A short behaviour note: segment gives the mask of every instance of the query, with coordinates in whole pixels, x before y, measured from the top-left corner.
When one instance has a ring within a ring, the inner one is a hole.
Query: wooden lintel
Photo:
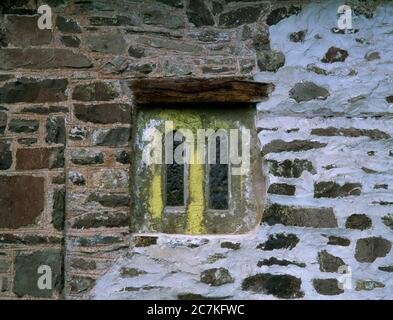
[[[151,78],[150,79],[130,80],[129,86],[134,96],[135,101],[137,105],[149,105],[201,103],[228,103],[232,104],[237,103],[255,103],[265,100],[274,89],[273,83],[262,83],[254,81],[235,78],[204,79],[194,78],[181,78],[173,79],[161,78],[157,79]]]

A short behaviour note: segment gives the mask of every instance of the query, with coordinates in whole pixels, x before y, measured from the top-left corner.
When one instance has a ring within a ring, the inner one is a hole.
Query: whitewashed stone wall
[[[259,81],[273,82],[277,87],[268,101],[258,104],[258,127],[262,153],[265,161],[264,169],[269,185],[267,209],[261,225],[251,234],[240,236],[212,236],[198,237],[153,235],[149,238],[134,236],[127,254],[120,258],[108,273],[97,281],[93,293],[93,298],[130,299],[216,298],[239,299],[265,299],[288,298],[321,299],[393,299],[393,251],[391,247],[393,222],[393,143],[392,96],[393,55],[391,48],[393,37],[393,5],[385,4],[378,7],[372,18],[354,16],[354,27],[359,31],[351,34],[336,34],[330,30],[338,24],[336,12],[340,2],[328,1],[322,3],[305,5],[300,13],[283,20],[269,28],[271,49],[285,53],[285,65],[274,72],[260,72],[254,77]],[[348,57],[343,62],[321,62],[330,47],[336,47],[347,51]],[[348,286],[342,290],[338,285],[343,278],[342,270],[350,270]],[[304,31],[304,41],[296,42],[290,41],[290,33]]]

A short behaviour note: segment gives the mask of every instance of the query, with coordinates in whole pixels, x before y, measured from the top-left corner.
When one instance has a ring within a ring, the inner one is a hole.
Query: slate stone
[[[313,149],[317,149],[325,147],[327,144],[316,141],[308,140],[298,140],[286,141],[279,139],[273,140],[265,145],[262,150],[262,153],[265,155],[269,153],[292,152],[305,151]]]
[[[352,196],[359,196],[362,191],[362,185],[359,183],[345,183],[341,185],[333,181],[323,181],[319,182],[314,182],[314,198],[334,198]]]
[[[107,82],[96,82],[88,84],[82,84],[75,86],[72,96],[72,100],[87,101],[107,101],[112,100],[119,96],[115,86],[111,83]]]
[[[289,91],[289,96],[299,103],[300,102],[314,100],[314,99],[323,100],[327,99],[330,95],[329,91],[322,87],[317,85],[316,84],[312,82],[307,81],[305,82],[300,82],[295,84],[293,88]]]
[[[44,209],[44,178],[40,177],[24,176],[0,176],[0,209],[0,228],[15,229],[25,226],[33,225]]]
[[[386,286],[382,282],[370,280],[357,280],[356,283],[356,291],[369,291],[373,290],[377,288],[383,288]]]
[[[24,78],[21,78],[14,82],[8,82],[2,87],[0,87],[0,103],[7,103],[30,102],[32,103],[49,102],[55,102],[67,100],[65,93],[69,82],[65,79],[52,79],[40,80]]]
[[[117,212],[101,211],[99,212],[90,212],[81,216],[76,217],[71,224],[72,228],[79,229],[87,229],[104,227],[107,228],[116,228],[129,226],[130,220],[129,216],[127,212]]]
[[[104,163],[104,154],[101,152],[91,151],[87,149],[77,149],[71,151],[71,162],[77,165],[89,165],[100,164]]]
[[[109,17],[99,16],[93,16],[89,17],[89,21],[91,25],[96,26],[136,26],[140,24],[140,19],[139,17],[135,15],[127,16],[116,15],[114,16]]]
[[[46,123],[46,134],[45,141],[50,144],[54,143],[57,144],[65,144],[65,120],[63,117],[59,116],[60,117],[48,117]]]
[[[371,237],[367,238],[363,238],[358,240],[356,244],[355,259],[360,262],[365,263],[370,263],[374,262],[377,258],[384,257],[390,252],[392,245],[390,241],[384,238],[380,237]]]
[[[241,246],[241,245],[242,244],[233,242],[227,241],[223,241],[225,242],[222,242],[220,246],[221,246],[221,248],[236,250],[239,250]]]
[[[82,121],[103,124],[120,123],[131,124],[131,110],[130,105],[124,104],[114,103],[108,104],[84,105],[74,104],[74,113],[77,118]]]
[[[301,279],[295,277],[291,275],[279,275],[267,273],[263,274],[257,274],[253,276],[248,277],[242,281],[242,290],[249,291],[256,293],[263,294],[269,294],[275,296],[279,298],[288,299],[301,298],[304,296],[304,292],[301,289]]]
[[[311,161],[307,160],[297,159],[297,158],[293,160],[285,160],[280,162],[276,160],[267,160],[271,164],[270,168],[270,172],[274,175],[279,177],[292,178],[299,178],[305,170],[313,174],[317,173],[316,172]]]
[[[183,6],[183,1],[181,0],[154,0],[157,2],[162,3],[169,6],[176,8],[183,8],[184,4]]]
[[[0,141],[0,170],[7,170],[11,168],[12,164],[12,157],[11,142],[7,141]]]
[[[205,270],[201,273],[200,280],[203,283],[210,284],[208,285],[215,286],[220,286],[226,284],[235,282],[234,281],[234,280],[227,269],[221,267],[219,268],[214,268]]]
[[[193,24],[197,27],[206,26],[210,26],[214,25],[214,21],[211,13],[205,4],[203,0],[192,0],[194,1],[190,1],[186,11],[186,14],[188,18],[188,21]]]
[[[55,229],[59,230],[57,231],[61,231],[64,229],[65,209],[65,188],[61,188],[63,189],[55,189],[53,194],[53,198],[52,219],[52,223]]]
[[[130,204],[130,196],[127,194],[109,194],[91,193],[87,199],[88,202],[93,201],[97,202],[103,206],[106,207],[128,207]]]
[[[13,70],[18,68],[39,69],[73,68],[78,69],[89,68],[93,65],[88,57],[82,54],[76,53],[69,49],[61,48],[4,48],[0,50],[0,61],[4,62],[0,66],[0,70]]]
[[[307,31],[308,30],[300,30],[302,31],[294,32],[290,33],[289,37],[290,41],[297,43],[300,42],[304,42]]]
[[[233,28],[245,24],[253,23],[257,21],[260,15],[261,11],[260,7],[249,6],[247,7],[243,7],[235,9],[222,13],[219,18],[219,25],[225,27]]]
[[[294,265],[305,269],[306,265],[305,263],[299,263],[295,261],[290,261],[285,259],[281,260],[274,257],[270,257],[272,258],[261,260],[263,261],[258,261],[257,265],[258,267],[267,266],[272,266],[276,265],[281,266],[285,266]]]
[[[294,185],[290,185],[285,183],[274,183],[270,185],[267,192],[271,194],[285,195],[290,196],[295,195],[296,188]]]
[[[82,31],[79,25],[74,19],[61,16],[57,16],[56,19],[56,26],[61,32],[70,33],[81,33]]]
[[[372,221],[367,215],[363,214],[353,214],[347,218],[345,226],[346,228],[351,229],[363,230],[370,229],[372,226]]]
[[[48,115],[52,113],[66,113],[70,110],[67,107],[63,106],[51,106],[47,107],[43,106],[33,106],[31,107],[25,107],[20,111],[23,113],[32,113],[40,115]]]
[[[146,247],[152,245],[156,245],[158,237],[152,236],[134,236],[133,239],[135,247]]]
[[[86,37],[86,44],[89,49],[94,52],[106,53],[111,54],[119,54],[119,55],[124,53],[126,49],[126,44],[124,39],[120,32],[110,32],[112,33],[98,34],[91,34]]]
[[[18,148],[16,155],[16,170],[27,170],[50,169],[60,168],[64,167],[64,148],[60,147],[50,148],[41,147],[39,148]]]
[[[128,152],[123,150],[117,154],[116,155],[116,162],[123,164],[130,164],[131,157],[130,152]]]
[[[53,249],[47,249],[49,250],[38,251],[31,253],[26,253],[22,252],[17,254],[15,261],[15,274],[14,279],[13,292],[19,297],[29,296],[33,297],[48,298],[53,297],[54,293],[59,294],[63,287],[63,254],[61,250]],[[43,265],[50,266],[52,273],[52,289],[40,289],[37,285],[39,277],[43,275],[37,273],[38,268]]]
[[[334,295],[338,295],[344,293],[344,290],[339,287],[339,283],[337,279],[315,279],[314,278],[313,283],[314,288],[318,294],[331,296]]]
[[[72,276],[69,281],[70,291],[70,293],[75,294],[79,294],[83,293],[92,289],[92,288],[95,284],[95,279],[91,278],[92,277],[80,276]]]
[[[130,56],[135,58],[139,58],[137,59],[144,57],[145,55],[144,49],[132,46],[130,46],[128,50],[129,57]]]
[[[52,40],[52,34],[51,30],[40,30],[37,26],[39,15],[30,16],[16,15],[7,15],[5,22],[5,35],[6,41],[14,46],[19,47],[37,46],[44,45],[49,45]]]
[[[111,129],[96,129],[93,133],[93,145],[104,146],[117,147],[121,146],[128,145],[128,141],[130,137],[130,132],[131,134],[130,128],[115,128]]]
[[[16,133],[30,133],[35,132],[38,130],[39,126],[39,121],[37,120],[14,119],[13,119],[12,119],[9,124],[9,131]]]
[[[33,245],[43,245],[60,244],[64,241],[63,240],[62,236],[58,237],[59,236],[46,236],[30,234],[24,234],[18,235],[7,233],[8,234],[3,234],[0,238],[0,244],[26,245],[30,246]]]
[[[71,35],[64,35],[60,37],[60,40],[63,45],[67,47],[75,48],[79,48],[80,46],[81,41],[80,40],[77,36]]]
[[[36,139],[38,138],[21,138],[17,140],[19,144],[21,144],[25,146],[30,146],[36,144],[38,140]]]
[[[342,237],[333,236],[329,236],[328,238],[329,240],[327,244],[330,245],[347,246],[351,245],[350,244],[350,240],[346,238]]]
[[[278,249],[285,249],[292,250],[299,242],[300,241],[298,237],[294,234],[293,234],[277,233],[279,234],[270,235],[267,241],[258,245],[256,248],[259,249],[266,251],[270,251]]]
[[[327,63],[344,62],[349,55],[347,51],[346,50],[335,47],[330,47],[326,53],[324,57],[320,62]]]
[[[329,253],[325,250],[324,250],[318,253],[318,261],[320,266],[320,270],[323,272],[339,272],[340,267],[344,266],[346,265],[344,261],[340,258],[333,255]]]
[[[180,15],[176,15],[174,12],[170,14],[167,14],[167,12],[155,9],[151,10],[150,10],[143,12],[143,22],[148,25],[156,25],[165,27],[171,29],[175,29],[184,28],[185,24],[185,22],[182,16]]]
[[[280,224],[287,226],[309,227],[318,228],[337,228],[337,221],[332,208],[316,207],[299,207],[276,204],[272,204],[267,209],[261,221],[269,225]]]
[[[81,258],[73,258],[71,263],[71,267],[77,269],[87,271],[96,270],[97,266],[96,262],[93,260],[89,260]]]
[[[346,128],[342,128],[329,127],[325,128],[316,128],[311,130],[311,135],[326,136],[335,136],[356,137],[360,137],[364,136],[374,140],[383,139],[388,139],[392,137],[389,134],[378,129],[368,129]]]

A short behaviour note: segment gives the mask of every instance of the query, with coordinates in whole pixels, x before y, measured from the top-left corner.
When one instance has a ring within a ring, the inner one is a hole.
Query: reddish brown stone
[[[41,214],[44,209],[44,178],[40,177],[24,176],[0,176],[0,229],[5,228],[14,229],[29,225],[34,224],[37,217]]]
[[[33,170],[49,168],[50,169],[56,168],[60,168],[64,166],[64,148],[26,148],[18,149],[16,155],[16,170]]]

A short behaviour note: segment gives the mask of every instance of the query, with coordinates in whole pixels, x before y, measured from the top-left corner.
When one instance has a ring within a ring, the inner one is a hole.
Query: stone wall
[[[0,298],[117,298],[121,299],[174,298],[184,299],[204,297],[254,299],[287,298],[392,298],[392,193],[392,66],[389,48],[393,6],[389,3],[349,1],[356,13],[355,33],[341,34],[330,30],[337,25],[336,11],[340,3],[332,1],[312,4],[302,1],[256,1],[204,0],[97,1],[47,0],[54,10],[53,31],[37,30],[36,1],[21,0],[16,2],[6,1],[1,4],[0,67]],[[156,77],[228,77],[254,77],[258,81],[275,83],[276,89],[267,101],[259,104],[257,124],[268,185],[268,198],[262,224],[250,234],[233,236],[192,236],[153,234],[130,234],[130,183],[129,164],[132,157],[129,139],[136,127],[133,96],[127,84],[130,79]],[[42,264],[50,265],[54,273],[54,289],[45,291],[36,289],[37,267]],[[342,264],[351,267],[352,289],[343,290],[337,286]]]

